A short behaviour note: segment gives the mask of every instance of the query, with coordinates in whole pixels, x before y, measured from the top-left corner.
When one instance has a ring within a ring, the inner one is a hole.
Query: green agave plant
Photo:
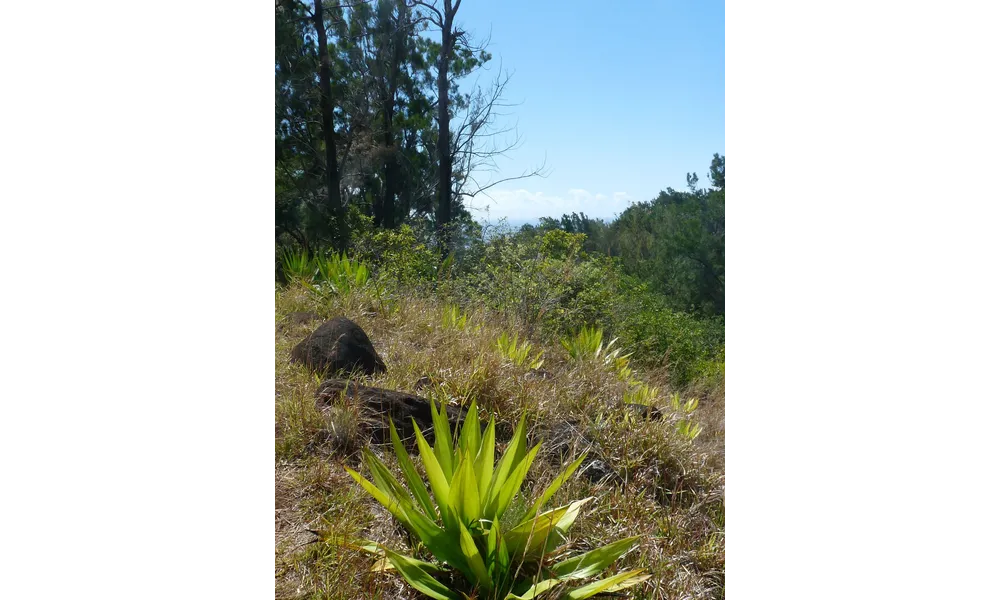
[[[352,289],[362,288],[370,281],[370,274],[368,268],[363,262],[350,259],[345,255],[335,255],[328,258],[317,258],[317,271],[320,279],[329,285],[333,292],[340,294],[348,293]]]
[[[623,399],[625,403],[639,404],[647,406],[652,406],[658,394],[658,389],[647,384],[640,383],[625,392]]]
[[[678,434],[687,439],[692,440],[696,439],[704,429],[701,426],[689,418],[679,420],[676,425],[676,430]],[[699,401],[697,398],[691,398],[682,404],[680,394],[675,393],[671,395],[671,405],[674,410],[679,411],[683,410],[686,415],[691,416],[698,407]]]
[[[375,542],[360,542],[357,547],[381,557],[386,569],[394,569],[411,587],[436,600],[460,600],[479,597],[484,600],[527,600],[544,596],[578,600],[631,587],[649,578],[639,570],[632,570],[580,585],[601,572],[636,545],[639,536],[624,539],[572,557],[560,558],[558,549],[585,504],[594,498],[587,498],[556,508],[539,512],[584,460],[581,456],[562,472],[523,515],[507,515],[540,446],[528,449],[524,416],[520,420],[512,440],[495,465],[495,420],[491,418],[485,430],[481,431],[475,401],[471,407],[455,444],[443,405],[439,410],[431,400],[435,441],[432,449],[414,422],[417,445],[430,487],[429,493],[401,442],[394,425],[390,422],[391,441],[407,486],[397,481],[383,462],[368,449],[363,452],[373,483],[348,467],[347,472],[413,534],[438,562],[429,562],[393,551]],[[462,575],[454,589],[436,577],[450,572]]]
[[[457,305],[447,305],[443,311],[441,323],[443,328],[450,329],[465,330],[466,328],[468,318],[466,314],[465,315]]]
[[[296,252],[289,249],[284,249],[280,255],[280,259],[285,276],[289,279],[306,280],[310,280],[314,277],[316,269],[313,261],[306,252]]]
[[[501,354],[503,356],[519,367],[527,363],[530,369],[540,369],[544,362],[541,351],[531,359],[530,356],[532,345],[529,341],[525,341],[519,345],[518,340],[518,334],[515,333],[512,338],[504,331],[497,341],[497,347]]]
[[[612,346],[617,342],[617,338],[613,339],[605,345],[603,341],[603,329],[595,327],[591,328],[584,326],[577,334],[560,340],[561,344],[567,350],[572,360],[585,360],[592,359],[597,360],[613,368],[620,373],[622,368],[628,365],[627,361],[631,354],[620,356],[621,348],[612,350]],[[631,370],[626,374],[631,376]]]

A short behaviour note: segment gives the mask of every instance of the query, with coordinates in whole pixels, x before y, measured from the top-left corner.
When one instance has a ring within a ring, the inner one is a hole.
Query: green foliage
[[[393,280],[401,284],[408,285],[433,279],[437,273],[438,260],[434,253],[425,245],[418,242],[412,228],[406,224],[394,230],[374,230],[356,242],[356,253],[376,269],[380,277]]]
[[[450,253],[441,263],[437,270],[437,278],[439,282],[448,278],[451,277],[452,272],[455,262],[455,253]]]
[[[379,458],[366,448],[364,455],[373,483],[348,467],[348,474],[400,521],[437,562],[429,562],[395,552],[375,542],[363,542],[356,546],[385,559],[412,588],[439,600],[459,600],[472,594],[484,600],[523,600],[539,597],[549,591],[558,591],[561,598],[584,599],[605,591],[618,590],[638,584],[647,578],[640,570],[626,571],[570,590],[570,586],[596,576],[636,545],[638,535],[553,563],[552,556],[565,540],[582,507],[594,498],[587,498],[543,512],[539,512],[582,463],[583,455],[567,467],[525,512],[506,516],[541,445],[527,449],[525,418],[521,419],[508,446],[495,464],[495,422],[492,417],[484,431],[480,429],[477,406],[473,403],[455,444],[443,405],[439,410],[432,400],[431,407],[435,435],[434,448],[430,447],[414,422],[419,455],[431,489],[429,493],[391,423],[391,440],[406,485],[401,484]],[[435,576],[454,570],[465,581],[454,589]]]
[[[634,371],[630,365],[630,355],[615,357],[611,366],[616,375],[619,380],[632,385],[636,383],[633,377]]]
[[[466,273],[449,289],[456,300],[480,304],[500,317],[511,327],[548,340],[572,338],[584,323],[615,337],[632,352],[633,361],[640,366],[668,366],[672,384],[685,385],[705,372],[719,372],[712,365],[724,345],[724,323],[721,317],[701,317],[673,309],[665,297],[651,290],[648,284],[624,273],[619,261],[601,256],[588,256],[580,248],[580,236],[550,229],[543,235],[518,234],[494,238],[487,244],[480,263],[466,268]],[[612,366],[623,382],[633,378],[633,365],[625,360]]]
[[[725,330],[724,321],[721,317],[704,318],[670,309],[663,297],[640,288],[626,301],[621,304],[621,319],[618,323],[617,333],[622,342],[633,350],[633,355],[647,365],[666,365],[672,381],[675,385],[686,385],[711,368],[708,363],[716,361],[720,353],[724,351]]]
[[[543,255],[555,259],[566,259],[578,256],[581,252],[586,238],[585,234],[576,234],[570,233],[560,230],[552,230],[545,232],[541,239],[540,248]]]
[[[627,273],[652,283],[653,289],[664,296],[671,309],[696,312],[708,316],[725,314],[725,158],[715,154],[710,169],[712,188],[697,189],[698,178],[691,173],[688,177],[690,191],[684,192],[669,189],[650,202],[640,202],[628,208],[609,227],[602,250],[620,258]]]
[[[363,261],[351,258],[342,254],[334,254],[326,257],[318,256],[311,258],[304,252],[297,252],[285,249],[281,254],[281,263],[286,279],[304,285],[313,293],[323,296],[330,294],[344,295],[371,287],[372,281],[368,267]]]
[[[560,230],[569,234],[579,234],[583,235],[582,249],[589,253],[606,253],[607,247],[608,224],[600,219],[591,219],[585,214],[575,212],[569,215],[564,214],[560,220],[548,217],[541,218],[537,226],[527,224],[521,227],[520,233],[527,237],[544,234],[551,231]]]
[[[537,369],[541,368],[544,362],[541,351],[534,357],[529,359],[532,345],[529,341],[525,340],[522,344],[518,345],[518,334],[515,333],[512,337],[505,332],[503,332],[497,342],[497,347],[503,357],[512,362],[516,366],[521,367],[527,363],[530,369]]]
[[[613,323],[619,273],[611,261],[586,258],[579,249],[580,238],[558,232],[550,237],[503,236],[491,239],[484,249],[480,263],[469,269],[458,291],[504,318],[512,327],[532,333],[539,330],[547,337],[574,331],[583,323]]]
[[[682,410],[686,413],[691,415],[698,406],[699,402],[698,398],[692,398],[686,401],[682,405],[681,401],[681,397],[679,393],[675,393],[671,395],[671,406],[676,410]]]
[[[692,368],[692,380],[701,382],[712,387],[716,387],[723,384],[725,379],[725,356],[724,347],[722,347],[715,356],[698,359]]]
[[[703,429],[702,426],[689,419],[682,419],[677,422],[676,431],[679,435],[689,440],[692,440],[696,439]]]

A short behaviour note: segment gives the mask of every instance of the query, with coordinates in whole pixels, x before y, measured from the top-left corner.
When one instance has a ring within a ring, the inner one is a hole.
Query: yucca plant
[[[451,276],[453,266],[455,261],[455,257],[454,253],[449,253],[447,257],[438,266],[436,272],[436,277],[439,282],[445,280]]]
[[[577,334],[560,340],[561,344],[567,350],[572,360],[587,360],[591,359],[599,361],[609,366],[618,367],[616,363],[619,359],[628,359],[632,354],[620,356],[620,349],[612,350],[612,346],[617,342],[617,338],[611,340],[606,346],[603,342],[603,329],[595,327],[591,328],[584,326]]]
[[[442,317],[442,327],[449,329],[465,330],[467,323],[467,315],[461,312],[458,306],[454,305],[447,305],[444,310]]]
[[[647,406],[652,406],[653,402],[658,394],[657,388],[644,384],[639,384],[625,392],[623,400],[627,403],[639,404]]]
[[[676,432],[681,436],[689,440],[695,440],[703,429],[701,425],[696,423],[692,418],[685,418],[676,422]],[[676,411],[682,411],[689,417],[694,413],[698,406],[699,402],[698,398],[691,398],[682,404],[680,394],[676,393],[671,395],[671,406]]]
[[[335,254],[328,258],[317,258],[317,273],[322,282],[328,285],[332,291],[338,294],[347,294],[353,289],[357,289],[366,285],[370,279],[370,274],[368,268],[363,262],[350,259],[345,255]]]
[[[613,369],[618,379],[630,385],[636,385],[639,383],[633,378],[634,372],[630,365],[630,355],[616,357],[613,361]]]
[[[682,419],[677,422],[676,427],[676,432],[681,436],[689,440],[693,440],[696,439],[703,429],[701,425],[696,423],[690,419]]]
[[[315,275],[316,269],[314,262],[305,251],[298,252],[288,249],[286,249],[281,252],[280,258],[283,271],[287,279],[292,280],[300,280],[311,281]]]
[[[539,512],[584,460],[583,456],[569,464],[523,514],[508,514],[540,446],[527,449],[525,419],[523,415],[511,441],[495,465],[495,420],[491,418],[485,430],[480,430],[477,407],[473,401],[455,444],[443,405],[439,410],[431,400],[435,441],[432,449],[414,422],[417,446],[430,486],[430,494],[422,482],[391,421],[391,441],[407,486],[399,483],[380,459],[367,448],[363,454],[374,484],[349,467],[346,471],[419,540],[418,548],[425,548],[438,562],[429,562],[393,551],[375,542],[362,542],[357,546],[380,557],[387,567],[395,570],[411,587],[436,600],[528,600],[545,596],[577,600],[633,586],[649,578],[639,570],[632,570],[580,585],[604,571],[610,564],[635,546],[639,536],[624,539],[575,556],[559,557],[559,548],[584,505],[594,498],[587,498],[543,512]],[[453,588],[434,576],[457,571]],[[527,506],[527,501],[513,504]]]
[[[526,340],[522,344],[518,345],[518,334],[515,333],[512,337],[505,332],[503,332],[497,342],[497,346],[502,356],[509,360],[518,367],[522,366],[527,362],[530,369],[540,369],[544,363],[543,352],[539,352],[534,357],[529,360],[532,344]]]
[[[699,402],[698,398],[691,398],[682,404],[680,393],[675,393],[671,395],[671,405],[674,410],[682,410],[686,413],[691,415],[698,406]]]

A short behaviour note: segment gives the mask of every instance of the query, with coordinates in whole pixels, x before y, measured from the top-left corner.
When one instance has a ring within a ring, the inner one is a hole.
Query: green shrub
[[[372,266],[381,278],[392,280],[405,285],[409,285],[434,279],[437,272],[438,260],[436,255],[423,244],[418,243],[413,231],[408,225],[402,225],[397,229],[391,230],[377,229],[356,240],[356,254]]]
[[[474,268],[469,269],[455,290],[459,295],[482,304],[505,319],[508,325],[531,334],[539,330],[548,338],[574,331],[583,323],[611,323],[615,312],[617,276],[611,261],[586,258],[580,250],[579,233],[575,236],[561,231],[552,231],[541,237],[522,240],[508,236],[492,239],[485,248],[482,261]]]
[[[647,291],[644,286],[639,286],[631,298],[622,304],[622,317],[615,330],[621,341],[631,349],[636,360],[647,365],[667,365],[671,382],[677,386],[683,386],[711,369],[707,364],[716,360],[720,352],[724,352],[725,328],[723,319],[719,317],[703,318],[669,309],[663,299],[654,293]]]
[[[599,328],[629,350],[636,366],[654,367],[667,366],[671,385],[683,386],[698,378],[719,382],[725,376],[717,357],[724,348],[724,320],[720,317],[699,317],[672,309],[664,296],[649,290],[649,284],[625,274],[618,260],[600,256],[589,256],[582,252],[582,235],[553,230],[534,236],[509,235],[493,238],[485,245],[480,263],[461,266],[462,276],[448,285],[449,298],[454,302],[475,303],[498,315],[505,325],[533,337],[554,341],[575,335],[583,324]],[[633,378],[633,365],[624,361],[613,365],[621,380],[628,382]]]
[[[546,231],[541,238],[540,247],[541,253],[549,258],[558,259],[570,259],[578,257],[581,254],[583,246],[587,238],[586,234],[575,234],[569,233],[560,229]]]

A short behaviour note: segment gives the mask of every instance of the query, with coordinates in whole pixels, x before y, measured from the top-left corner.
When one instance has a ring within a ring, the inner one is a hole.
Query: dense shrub
[[[423,244],[418,242],[412,229],[407,225],[403,225],[399,228],[392,230],[373,230],[362,238],[358,239],[355,245],[355,252],[357,256],[372,266],[381,278],[393,280],[405,285],[413,285],[419,282],[432,280],[437,272],[438,260],[434,253]]]
[[[722,317],[704,318],[671,309],[667,301],[635,277],[625,275],[616,260],[601,256],[591,256],[583,251],[584,235],[552,230],[536,236],[499,236],[487,242],[479,266],[470,270],[452,291],[458,302],[481,304],[504,318],[513,326],[548,340],[574,333],[584,326],[601,327],[610,336],[619,338],[624,351],[632,353],[638,364],[667,366],[673,383],[683,385],[698,377],[719,377],[720,353],[724,347],[724,322]]]

